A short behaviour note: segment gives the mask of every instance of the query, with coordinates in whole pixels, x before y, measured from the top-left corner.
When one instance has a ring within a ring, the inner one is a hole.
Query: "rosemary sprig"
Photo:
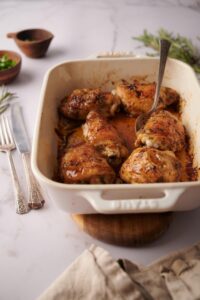
[[[159,49],[159,40],[161,39],[165,39],[172,43],[170,48],[169,55],[170,57],[178,59],[188,64],[193,68],[196,73],[200,73],[200,53],[197,48],[192,42],[191,40],[186,37],[179,35],[180,34],[175,35],[161,28],[155,35],[150,33],[145,29],[142,35],[141,35],[137,37],[133,37],[133,39],[143,42],[144,46],[152,48],[156,52],[152,53],[148,53],[146,54],[150,56],[154,56],[158,55]]]
[[[4,112],[9,106],[10,105],[9,102],[13,99],[17,97],[15,93],[13,93],[9,92],[5,86],[1,86],[0,97],[0,114]]]

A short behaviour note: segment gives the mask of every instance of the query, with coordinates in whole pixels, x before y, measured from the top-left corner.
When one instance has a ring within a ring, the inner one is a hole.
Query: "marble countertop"
[[[0,39],[1,49],[20,51],[12,40],[6,38],[6,33],[34,27],[45,28],[53,32],[55,36],[48,53],[44,59],[29,59],[22,54],[23,63],[20,75],[16,81],[9,85],[9,89],[17,93],[19,102],[23,108],[24,116],[30,140],[32,139],[41,86],[45,72],[54,65],[62,61],[77,58],[83,58],[102,51],[132,51],[136,53],[144,53],[144,49],[138,48],[139,44],[131,38],[140,34],[146,28],[153,33],[161,27],[187,36],[195,41],[199,34],[200,22],[200,0],[169,0],[165,1],[153,0],[116,0],[105,0],[97,1],[87,0],[17,1],[0,1],[0,18],[1,22]],[[175,214],[174,221],[166,234],[156,242],[146,247],[136,248],[124,248],[105,244],[92,238],[79,230],[68,214],[59,210],[51,200],[47,199],[45,207],[38,211],[32,211],[26,215],[16,215],[14,207],[14,199],[10,174],[7,161],[4,154],[0,154],[0,180],[1,184],[0,203],[0,300],[33,300],[86,248],[92,243],[102,246],[110,252],[113,257],[117,258],[122,257],[130,259],[142,264],[147,264],[171,252],[191,245],[200,240],[200,208],[194,211]],[[25,184],[22,170],[21,170],[19,157],[15,150],[14,157],[25,190]]]

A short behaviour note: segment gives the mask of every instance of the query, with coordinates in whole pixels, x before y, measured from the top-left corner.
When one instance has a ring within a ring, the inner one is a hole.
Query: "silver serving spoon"
[[[143,113],[137,117],[135,125],[135,128],[136,132],[142,128],[143,127],[150,116],[156,109],[159,101],[160,90],[162,82],[165,69],[165,67],[170,46],[171,44],[169,41],[162,39],[160,41],[160,54],[159,69],[157,81],[156,88],[153,105],[152,105],[151,109],[147,112]]]

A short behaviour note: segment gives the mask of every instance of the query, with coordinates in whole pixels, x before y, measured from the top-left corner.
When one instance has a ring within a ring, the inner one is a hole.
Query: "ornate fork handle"
[[[30,162],[30,154],[28,153],[22,153],[22,158],[23,162],[28,185],[28,195],[29,193],[28,202],[28,206],[32,209],[37,209],[42,208],[45,202],[41,193],[39,185],[36,180],[32,172]]]
[[[13,183],[15,195],[15,200],[16,212],[19,214],[24,214],[28,212],[29,210],[27,204],[26,204],[24,196],[20,186],[19,181],[14,164],[11,153],[11,151],[7,151],[7,154],[11,171]]]

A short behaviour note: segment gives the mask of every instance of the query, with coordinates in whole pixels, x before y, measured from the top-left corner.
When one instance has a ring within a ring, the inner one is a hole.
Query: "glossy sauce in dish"
[[[134,145],[136,137],[135,130],[135,125],[136,117],[129,116],[124,113],[119,113],[114,117],[109,120],[112,125],[116,128],[120,136],[123,140],[130,153],[134,150],[135,146]],[[197,181],[197,173],[196,169],[192,167],[192,157],[189,152],[189,140],[187,136],[186,147],[179,152],[176,152],[176,156],[181,161],[182,167],[181,177],[180,181]],[[80,145],[84,143],[85,141],[83,134],[82,126],[79,126],[72,130],[67,139],[66,145],[64,142],[64,148],[62,143],[59,144],[59,150],[60,156],[62,156],[63,150],[67,144],[67,147],[72,147]],[[63,124],[60,120],[59,124],[60,132],[62,131],[61,128],[63,129]],[[180,118],[180,116],[176,111],[170,110],[171,113],[173,111],[176,116]]]

